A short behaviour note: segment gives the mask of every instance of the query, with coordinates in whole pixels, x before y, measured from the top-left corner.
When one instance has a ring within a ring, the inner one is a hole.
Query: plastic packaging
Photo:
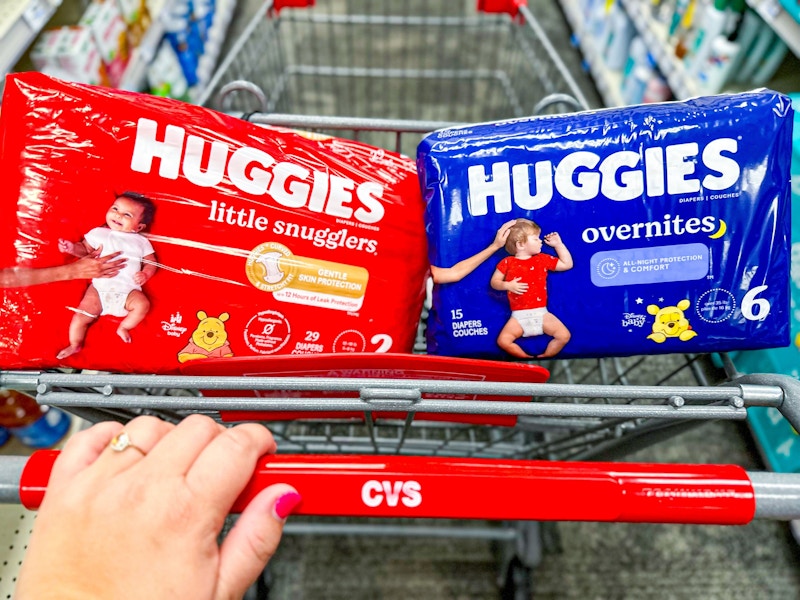
[[[507,334],[524,334],[515,341],[529,357],[546,356],[559,320],[569,339],[555,356],[565,358],[718,351],[783,346],[789,344],[790,178],[792,111],[789,98],[776,92],[759,91],[632,107],[496,122],[430,133],[419,146],[418,161],[428,207],[426,215],[431,264],[445,269],[483,250],[501,225],[512,219],[527,218],[539,224],[541,245],[523,248],[538,261],[516,258],[522,266],[530,264],[545,281],[526,281],[528,274],[513,277],[540,295],[537,303],[512,309],[512,278],[502,288],[494,286],[503,259],[521,250],[513,243],[488,259],[461,281],[435,285],[428,323],[428,353],[475,358],[508,358],[520,356],[501,349]],[[516,317],[511,310],[536,311]]]
[[[800,380],[800,212],[794,211],[792,215],[792,259],[790,275],[791,311],[791,344],[784,348],[738,352],[731,355],[737,369],[744,373],[770,373],[785,374]],[[748,420],[771,469],[780,472],[800,472],[800,449],[798,433],[775,407],[752,407],[748,412]],[[800,206],[800,94],[791,94],[795,109],[792,162],[792,202],[795,207]]]
[[[10,174],[0,180],[0,268],[58,266],[74,260],[62,239],[75,244],[102,231],[110,241],[124,240],[145,248],[127,260],[152,274],[140,289],[109,295],[96,312],[80,309],[90,282],[77,280],[0,290],[0,368],[73,367],[122,372],[153,373],[175,372],[185,361],[235,357],[342,352],[411,352],[416,337],[429,267],[425,255],[424,206],[413,159],[361,143],[317,134],[262,127],[205,108],[149,95],[67,83],[35,73],[8,76],[0,119],[3,135],[2,172]],[[115,312],[114,298],[125,300],[135,291],[150,302],[141,322],[128,329],[129,341],[119,331],[128,315],[104,314],[90,323],[81,348],[71,342],[70,324],[101,312]],[[136,227],[118,232],[111,208],[119,201],[135,204]],[[145,219],[145,201],[118,196],[127,190],[151,199],[155,214]]]

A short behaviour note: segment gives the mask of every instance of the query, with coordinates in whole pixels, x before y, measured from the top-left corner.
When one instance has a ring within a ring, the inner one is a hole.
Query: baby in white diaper
[[[544,243],[553,248],[557,256],[541,253],[543,243],[540,226],[532,221],[520,218],[511,226],[505,245],[507,252],[512,255],[501,260],[491,278],[490,284],[493,289],[507,292],[511,310],[511,316],[497,337],[498,346],[513,356],[520,358],[533,358],[516,343],[517,339],[545,334],[552,337],[544,351],[536,358],[547,358],[555,356],[569,341],[571,334],[564,324],[553,314],[547,310],[547,276],[550,271],[565,271],[573,268],[573,258],[557,232],[544,236]]]
[[[150,308],[149,300],[142,290],[142,285],[152,277],[156,270],[155,253],[148,239],[140,233],[152,223],[155,207],[149,198],[135,192],[125,192],[117,196],[106,214],[106,226],[94,228],[86,234],[83,241],[75,243],[63,239],[59,240],[59,250],[63,253],[81,257],[102,247],[101,255],[121,252],[126,261],[124,268],[114,277],[93,279],[75,312],[69,327],[69,345],[57,354],[59,360],[81,351],[89,327],[100,315],[111,315],[123,318],[116,332],[125,343],[131,342],[130,331],[143,320]]]

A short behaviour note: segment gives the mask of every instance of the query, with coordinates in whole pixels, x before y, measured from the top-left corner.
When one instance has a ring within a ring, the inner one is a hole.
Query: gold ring
[[[113,438],[109,444],[109,447],[116,452],[121,452],[128,448],[132,448],[136,450],[144,456],[148,453],[133,443],[128,433],[123,430]]]

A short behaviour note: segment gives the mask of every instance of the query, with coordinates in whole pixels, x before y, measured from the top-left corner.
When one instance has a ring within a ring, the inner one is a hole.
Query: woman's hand
[[[18,580],[15,598],[19,600],[56,598],[107,599],[225,599],[242,597],[277,549],[285,518],[301,499],[289,485],[279,484],[266,488],[252,500],[220,546],[217,539],[230,508],[250,478],[260,455],[276,451],[276,445],[269,431],[259,424],[243,424],[227,429],[202,415],[191,415],[176,426],[152,417],[137,417],[124,427],[133,445],[119,452],[110,447],[110,441],[123,431],[123,425],[113,422],[100,423],[71,437],[55,464]]]
[[[497,250],[504,247],[510,232],[510,228],[516,223],[516,218],[505,223],[497,230],[496,235],[492,243],[491,247]]]
[[[80,259],[69,265],[71,272],[69,279],[89,279],[113,277],[119,273],[126,263],[127,259],[121,257],[122,252],[117,252],[104,256],[99,256],[102,251],[102,245],[95,250]]]

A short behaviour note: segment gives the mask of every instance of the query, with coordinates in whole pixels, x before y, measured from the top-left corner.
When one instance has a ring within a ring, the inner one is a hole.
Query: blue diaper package
[[[428,326],[428,353],[481,358],[566,358],[722,351],[788,346],[789,342],[790,182],[793,113],[789,97],[767,90],[682,101],[461,126],[433,132],[420,143],[417,164],[427,205],[426,224],[434,286]]]

